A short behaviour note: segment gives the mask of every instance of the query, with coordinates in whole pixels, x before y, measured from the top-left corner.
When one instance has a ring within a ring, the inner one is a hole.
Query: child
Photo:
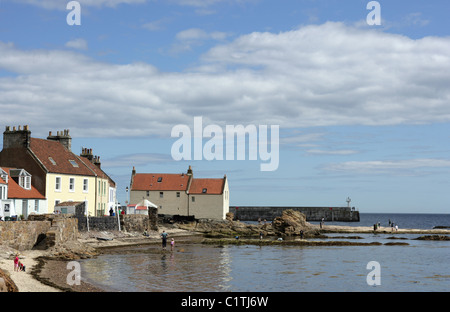
[[[17,253],[16,256],[14,260],[14,271],[19,271],[19,256]]]
[[[171,251],[173,251],[175,242],[173,237],[171,240]]]

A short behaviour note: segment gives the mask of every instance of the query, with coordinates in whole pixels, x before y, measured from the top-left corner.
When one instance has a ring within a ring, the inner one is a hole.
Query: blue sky
[[[119,202],[124,203],[133,165],[140,172],[181,173],[191,164],[197,177],[222,177],[225,173],[229,179],[232,205],[343,206],[348,196],[361,212],[409,212],[450,213],[450,125],[450,45],[448,13],[450,5],[449,1],[378,1],[381,8],[381,25],[367,25],[367,0],[334,1],[330,0],[265,1],[261,0],[81,0],[81,25],[69,26],[66,21],[68,0],[0,0],[0,113],[2,126],[30,125],[33,137],[46,137],[49,131],[71,129],[73,152],[80,153],[82,147],[92,148],[102,161],[102,168],[117,182]],[[279,165],[276,171],[260,171],[261,160],[174,161],[170,150],[177,138],[170,137],[172,128],[180,123],[192,127],[195,116],[202,116],[204,126],[217,125],[225,129],[226,125],[280,125]]]

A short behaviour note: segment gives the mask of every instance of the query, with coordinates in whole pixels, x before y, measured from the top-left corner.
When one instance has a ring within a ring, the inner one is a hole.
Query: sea
[[[113,292],[240,292],[263,293],[278,292],[286,293],[303,292],[448,292],[450,288],[450,240],[415,240],[423,234],[400,234],[396,232],[384,234],[328,234],[328,240],[339,240],[363,242],[381,242],[383,245],[345,246],[275,246],[239,245],[220,246],[195,244],[176,238],[175,250],[162,251],[160,245],[149,245],[115,248],[93,259],[86,259],[81,262],[82,277],[85,281]],[[355,226],[372,226],[376,223],[390,230],[389,222],[394,222],[399,228],[432,229],[437,226],[450,226],[450,214],[390,214],[360,213],[360,222],[325,222],[329,224]],[[385,245],[393,242],[407,243],[402,245]]]

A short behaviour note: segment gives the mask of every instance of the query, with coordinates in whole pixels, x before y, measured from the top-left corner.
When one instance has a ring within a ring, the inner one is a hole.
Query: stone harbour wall
[[[32,249],[37,242],[39,237],[46,234],[51,228],[51,221],[9,221],[5,222],[0,222],[0,243],[20,251]]]
[[[0,222],[0,243],[20,251],[33,249],[34,248],[44,249],[51,247],[60,243],[69,241],[76,240],[78,236],[78,220],[73,218],[67,217],[63,215],[30,215],[27,221],[14,221]]]
[[[257,221],[259,217],[262,220],[272,221],[277,217],[281,216],[283,211],[288,210],[293,210],[304,214],[307,221],[321,221],[323,217],[324,221],[360,222],[359,211],[353,209],[348,207],[268,207],[246,206],[239,207],[231,206],[230,205],[229,210],[238,219],[242,221]]]

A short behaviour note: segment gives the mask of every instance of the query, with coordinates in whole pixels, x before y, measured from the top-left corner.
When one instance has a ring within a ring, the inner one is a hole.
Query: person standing
[[[162,246],[163,250],[166,250],[167,238],[168,235],[164,230],[161,235],[160,235],[162,239]]]

